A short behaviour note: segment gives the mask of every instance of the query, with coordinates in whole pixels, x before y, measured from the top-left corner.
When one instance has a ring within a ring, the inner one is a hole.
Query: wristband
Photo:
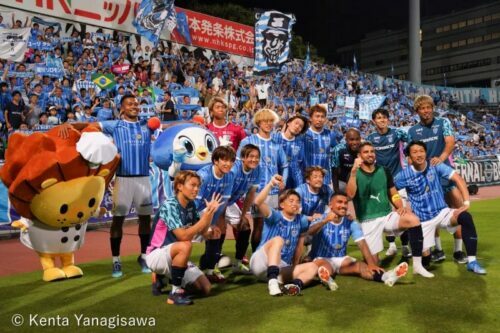
[[[401,200],[401,196],[398,194],[394,194],[392,197],[392,201],[394,202],[398,200]]]
[[[466,206],[470,206],[470,201],[469,200],[465,200],[464,202],[463,200],[463,205]]]

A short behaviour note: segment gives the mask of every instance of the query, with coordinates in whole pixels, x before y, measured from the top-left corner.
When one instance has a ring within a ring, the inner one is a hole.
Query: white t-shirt
[[[258,84],[255,86],[257,91],[258,98],[259,100],[263,99],[267,99],[268,95],[268,89],[270,86],[270,84],[269,83],[265,83],[263,84]]]

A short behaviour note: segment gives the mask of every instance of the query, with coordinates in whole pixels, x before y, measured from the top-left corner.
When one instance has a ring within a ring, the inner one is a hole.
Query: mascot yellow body
[[[88,218],[104,213],[105,209],[100,207],[107,185],[113,176],[119,162],[115,147],[110,140],[101,133],[93,132],[80,133],[72,129],[67,139],[59,138],[57,127],[46,133],[35,133],[29,136],[17,133],[10,137],[4,166],[0,172],[1,179],[8,188],[11,203],[22,218],[12,223],[13,226],[21,229],[21,242],[38,253],[43,270],[43,281],[52,281],[83,276],[82,270],[74,264],[74,252],[83,245]],[[55,260],[59,257],[63,267],[56,267]]]

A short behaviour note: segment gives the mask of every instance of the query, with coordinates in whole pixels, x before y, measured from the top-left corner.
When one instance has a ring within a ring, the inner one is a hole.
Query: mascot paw
[[[51,268],[44,270],[43,275],[43,280],[47,282],[55,281],[57,280],[66,279],[66,275],[64,271],[62,269],[53,267],[55,268]]]
[[[68,266],[66,266],[62,268],[62,270],[67,278],[77,278],[83,276],[83,272],[82,271],[79,267],[72,265]]]
[[[183,163],[186,159],[187,155],[187,151],[185,147],[180,146],[176,146],[174,149],[173,154],[173,161],[179,163]]]

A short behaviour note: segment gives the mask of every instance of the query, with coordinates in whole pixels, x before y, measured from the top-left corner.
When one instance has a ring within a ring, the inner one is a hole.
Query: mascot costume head
[[[38,253],[43,269],[43,281],[50,281],[83,276],[80,268],[74,265],[74,253],[83,243],[88,219],[103,213],[104,208],[100,208],[105,190],[118,166],[119,158],[116,148],[109,138],[98,132],[89,131],[81,133],[71,129],[68,138],[63,139],[58,136],[59,127],[55,127],[46,133],[35,133],[29,136],[17,133],[10,136],[4,167],[0,170],[0,177],[8,189],[10,201],[22,219],[11,224],[21,230],[21,242]],[[59,256],[62,263],[62,268],[55,267],[55,260]]]

